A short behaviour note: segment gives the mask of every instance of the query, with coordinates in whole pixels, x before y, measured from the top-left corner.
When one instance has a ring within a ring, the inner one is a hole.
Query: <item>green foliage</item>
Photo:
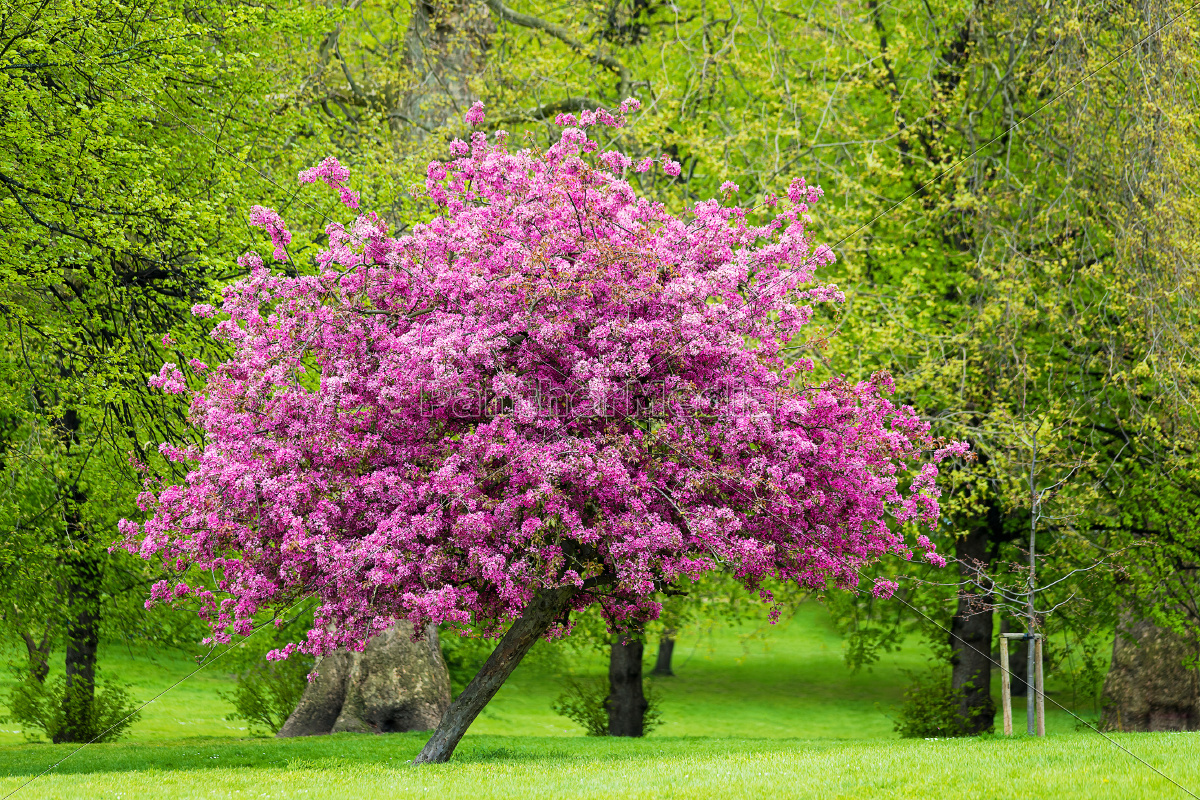
[[[607,703],[609,695],[609,682],[606,676],[584,677],[567,676],[564,680],[565,689],[551,705],[552,711],[582,726],[588,736],[609,736],[609,725]],[[643,717],[643,733],[648,734],[662,723],[661,699],[652,682],[646,682],[645,697],[648,705]]]
[[[459,636],[455,630],[451,628],[442,631],[439,637],[442,654],[447,666],[450,677],[452,696],[458,696],[483,665],[495,646],[495,640],[469,636]]]
[[[254,633],[238,642],[223,655],[220,662],[224,668],[236,673],[237,681],[232,691],[220,693],[221,698],[234,707],[225,720],[246,720],[251,730],[265,730],[273,734],[279,730],[295,708],[307,687],[307,675],[315,669],[316,659],[297,652],[284,661],[268,661],[265,654],[301,637],[311,626],[312,610],[309,604],[301,607],[290,617],[260,626]]]
[[[965,721],[959,714],[961,691],[951,689],[949,669],[935,668],[923,673],[908,673],[912,681],[904,693],[904,701],[899,709],[894,729],[903,738],[932,738],[969,736]]]
[[[554,702],[551,707],[554,712],[569,719],[582,727],[588,736],[607,736],[609,728],[608,714],[606,705],[609,692],[608,677],[596,676],[588,678],[568,677],[565,681],[565,689]]]
[[[42,683],[26,675],[12,688],[8,700],[10,719],[24,727],[27,738],[36,739],[39,732],[52,742],[68,724],[79,733],[79,740],[86,742],[107,742],[121,738],[140,717],[139,708],[123,686],[109,680],[99,681],[89,704],[86,694],[89,687],[79,681],[68,689],[64,675],[58,675]],[[82,721],[77,719],[67,719],[64,712],[67,708],[84,709]]]
[[[275,662],[265,661],[258,663],[239,675],[236,687],[229,693],[222,693],[222,698],[234,705],[234,711],[224,718],[228,720],[246,720],[251,730],[262,729],[272,734],[277,733],[300,701],[307,685],[307,676],[312,670],[315,660],[296,655],[286,660]]]

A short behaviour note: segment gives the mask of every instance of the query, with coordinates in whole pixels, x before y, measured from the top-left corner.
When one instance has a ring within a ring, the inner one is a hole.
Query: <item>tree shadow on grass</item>
[[[406,766],[422,748],[430,732],[376,735],[340,734],[289,739],[258,738],[226,739],[218,737],[161,742],[122,742],[90,746],[37,744],[0,748],[0,777],[32,777],[52,768],[50,774],[70,774],[237,769],[276,770],[343,770],[356,766],[399,769]],[[639,739],[480,736],[466,738],[454,755],[451,765],[495,763],[636,761],[693,753],[700,742],[716,744],[717,740],[658,737]],[[796,741],[776,740],[719,740],[719,751],[749,753],[795,748]]]

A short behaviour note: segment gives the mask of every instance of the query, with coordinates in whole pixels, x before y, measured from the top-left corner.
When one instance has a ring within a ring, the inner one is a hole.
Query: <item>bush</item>
[[[457,697],[481,668],[495,647],[495,640],[459,635],[457,631],[451,628],[444,628],[440,633],[440,642],[442,654],[447,666],[451,683],[452,696]]]
[[[934,669],[922,675],[909,674],[914,679],[904,694],[904,700],[894,727],[895,731],[905,738],[956,737],[970,735],[964,720],[958,713],[962,692],[949,688],[951,681],[949,671],[942,669]]]
[[[10,710],[9,719],[23,726],[27,738],[37,740],[36,730],[52,741],[69,724],[65,708],[85,708],[82,721],[75,719],[69,720],[82,735],[82,742],[107,742],[121,737],[140,717],[139,707],[122,686],[107,680],[99,682],[89,704],[78,697],[76,702],[69,702],[71,693],[81,694],[86,690],[81,684],[67,689],[65,677],[60,675],[45,682],[39,681],[26,673],[10,693],[8,704]]]
[[[226,721],[242,720],[247,721],[252,732],[259,728],[274,734],[279,731],[299,702],[308,684],[307,676],[315,667],[315,659],[294,653],[289,659],[277,662],[259,661],[239,675],[236,687],[229,693],[221,693],[222,698],[231,703],[235,710],[225,717]]]
[[[571,677],[566,679],[566,689],[551,705],[552,710],[582,726],[588,736],[609,736],[609,723],[607,705],[610,684],[605,676],[581,679]],[[647,734],[661,723],[658,694],[648,685],[646,691],[648,706],[643,719],[643,733]]]

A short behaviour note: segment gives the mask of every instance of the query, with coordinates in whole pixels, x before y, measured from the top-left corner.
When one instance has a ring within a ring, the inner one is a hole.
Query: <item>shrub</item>
[[[11,690],[8,703],[10,710],[9,719],[23,726],[27,739],[36,740],[38,730],[52,742],[70,721],[77,727],[84,742],[107,742],[121,737],[140,717],[140,710],[125,688],[109,680],[99,682],[90,702],[69,702],[71,693],[81,693],[85,691],[82,685],[67,688],[65,677],[60,675],[45,682],[38,681],[31,675],[25,675]],[[74,709],[85,708],[82,722],[68,719],[65,711],[68,707]]]
[[[581,679],[572,677],[565,680],[566,688],[552,704],[552,710],[582,726],[588,736],[609,736],[609,722],[607,704],[609,693],[609,682],[605,676]],[[647,709],[643,719],[643,733],[647,734],[662,722],[658,696],[650,684],[646,690]]]
[[[964,720],[959,714],[962,691],[949,688],[951,682],[949,672],[944,669],[934,669],[924,674],[910,674],[913,680],[905,694],[894,728],[903,738],[955,737],[970,735]]]
[[[454,629],[442,631],[440,638],[441,649],[450,677],[452,694],[455,698],[460,694],[483,665],[495,646],[495,641],[476,637],[468,637],[457,635]]]
[[[273,734],[279,731],[299,702],[307,686],[307,675],[314,669],[315,659],[294,655],[290,658],[282,661],[259,661],[240,674],[234,690],[220,695],[233,705],[235,710],[225,717],[226,721],[242,720],[247,721],[252,732],[262,728]]]

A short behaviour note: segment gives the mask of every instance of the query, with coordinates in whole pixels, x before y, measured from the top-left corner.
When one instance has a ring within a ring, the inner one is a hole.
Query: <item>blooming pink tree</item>
[[[198,599],[217,642],[250,633],[254,616],[312,593],[321,603],[306,641],[288,646],[319,655],[338,647],[358,647],[400,618],[504,635],[484,667],[455,702],[417,761],[446,761],[471,722],[539,637],[568,632],[570,612],[597,603],[615,630],[632,629],[657,614],[656,592],[722,568],[753,589],[769,577],[812,587],[857,587],[859,568],[886,553],[912,557],[899,523],[937,519],[933,442],[912,410],[888,401],[889,380],[812,382],[810,360],[787,357],[801,343],[815,303],[838,302],[842,294],[816,277],[834,255],[807,235],[808,207],[822,192],[797,180],[757,225],[743,208],[720,201],[697,202],[683,217],[637,195],[623,177],[629,169],[679,171],[674,161],[632,163],[622,152],[600,150],[588,127],[624,125],[628,104],[615,115],[602,110],[560,117],[561,137],[548,149],[509,149],[503,131],[451,143],[452,162],[429,164],[426,188],[441,215],[397,237],[373,213],[327,227],[328,244],[312,277],[273,274],[253,252],[242,259],[251,276],[227,288],[215,336],[231,345],[234,356],[212,370],[191,404],[204,449],[162,448],[169,457],[192,464],[185,482],[144,493],[145,523],[124,522],[128,546],[174,570],[214,576],[212,585],[158,584],[153,597]],[[356,209],[346,170],[331,158],[300,178],[325,181]],[[276,259],[287,260],[290,235],[276,212],[256,207],[251,219],[271,233]],[[186,391],[182,371],[170,363],[151,383],[173,393]],[[927,537],[915,545],[940,564]],[[483,119],[477,104],[467,122]]]

